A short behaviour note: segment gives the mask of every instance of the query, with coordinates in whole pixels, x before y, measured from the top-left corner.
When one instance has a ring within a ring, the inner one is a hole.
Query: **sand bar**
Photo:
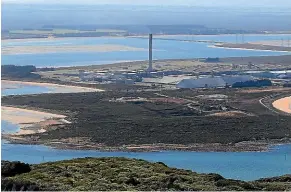
[[[287,113],[290,113],[291,115],[291,95],[290,97],[286,97],[275,101],[272,105],[277,109]]]
[[[1,85],[5,87],[14,88],[18,88],[18,87],[26,85],[39,86],[47,87],[47,88],[51,89],[50,93],[69,93],[86,92],[101,92],[105,90],[99,89],[91,88],[75,86],[63,85],[54,84],[50,83],[46,83],[30,82],[15,81],[5,80],[1,80]]]
[[[263,45],[274,46],[289,47],[291,46],[291,41],[290,39],[288,43],[288,40],[284,40],[283,42],[280,40],[268,40],[270,41],[265,41],[251,42],[251,44]]]
[[[93,45],[68,45],[62,44],[64,45],[49,45],[51,46],[46,45],[42,46],[38,45],[32,46],[2,46],[2,55],[24,54],[30,54],[45,53],[49,53],[70,52],[103,52],[124,51],[145,51],[148,49],[142,48],[133,47],[122,45],[111,44]]]
[[[22,135],[29,134],[46,132],[45,128],[51,125],[58,125],[67,123],[71,123],[69,121],[65,120],[66,116],[62,115],[43,112],[25,109],[20,108],[12,107],[1,106],[1,120],[7,121],[20,126],[20,131],[10,135]]]

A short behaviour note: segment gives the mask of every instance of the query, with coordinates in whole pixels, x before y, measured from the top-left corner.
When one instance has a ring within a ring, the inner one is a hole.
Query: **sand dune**
[[[30,54],[45,53],[49,53],[70,52],[103,52],[124,51],[145,51],[148,49],[133,47],[122,45],[109,44],[105,44],[103,45],[77,45],[79,46],[69,45],[49,46],[6,46],[2,47],[2,54],[4,55],[19,54]]]
[[[291,97],[287,97],[280,99],[274,102],[273,103],[273,107],[275,107],[277,109],[287,113],[291,113]]]

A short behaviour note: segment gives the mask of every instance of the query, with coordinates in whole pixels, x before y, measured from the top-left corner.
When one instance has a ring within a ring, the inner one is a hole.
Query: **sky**
[[[50,4],[104,4],[111,4],[134,5],[177,5],[200,6],[224,6],[247,7],[291,7],[291,0],[2,0],[3,3],[11,3],[24,4],[29,3],[29,4],[33,3]]]

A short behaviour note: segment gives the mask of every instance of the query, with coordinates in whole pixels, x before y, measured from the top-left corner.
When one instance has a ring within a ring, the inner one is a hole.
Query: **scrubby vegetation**
[[[174,144],[213,143],[232,144],[242,141],[266,140],[286,138],[291,131],[291,121],[290,117],[274,113],[263,106],[259,103],[259,99],[267,95],[278,93],[278,91],[256,92],[250,92],[246,89],[215,89],[213,90],[186,90],[164,91],[162,94],[186,99],[198,102],[197,107],[194,102],[191,108],[175,103],[165,103],[159,102],[155,103],[143,102],[131,103],[109,102],[111,99],[123,97],[139,97],[148,98],[157,97],[154,92],[127,93],[123,92],[86,93],[62,94],[48,94],[29,96],[20,96],[2,97],[2,103],[5,105],[14,105],[42,109],[67,115],[72,124],[68,124],[65,128],[50,131],[46,133],[38,135],[41,140],[64,139],[68,138],[81,137],[89,138],[91,142],[108,146],[120,146],[134,144],[155,144],[159,143]],[[231,110],[240,110],[244,115],[240,116],[214,115],[209,117],[207,112],[200,113],[200,110],[213,110],[222,110],[219,108],[226,108],[231,114]],[[218,99],[207,97],[203,98],[203,95],[213,95],[218,94],[227,95],[227,99]],[[290,93],[290,90],[282,91],[281,89],[281,93]]]
[[[291,185],[290,181],[291,175],[284,176],[282,180],[277,179],[273,180],[264,179],[253,182],[248,182],[226,179],[217,174],[199,174],[191,171],[171,168],[162,163],[151,163],[143,160],[120,158],[84,158],[35,165],[31,165],[32,170],[28,173],[19,174],[15,176],[3,178],[1,184],[2,190],[27,190],[34,191],[38,190],[43,191],[66,191],[70,190],[77,191],[132,191],[136,190],[141,191],[164,191],[168,190],[175,191],[196,191],[205,190],[209,191],[222,190],[242,190],[247,191],[270,190],[291,190]]]
[[[7,177],[12,176],[14,176],[18,174],[30,172],[31,170],[30,166],[27,164],[19,162],[15,162],[3,161],[1,163],[1,176]]]

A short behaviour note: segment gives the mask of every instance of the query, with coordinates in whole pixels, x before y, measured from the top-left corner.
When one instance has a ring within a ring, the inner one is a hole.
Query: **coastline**
[[[2,134],[2,138],[13,144],[34,145],[43,145],[57,149],[68,150],[92,150],[118,152],[122,151],[125,152],[149,152],[172,151],[207,152],[262,152],[269,151],[272,146],[287,144],[291,144],[291,138],[287,138],[268,140],[251,140],[234,143],[222,144],[224,143],[204,143],[182,144],[169,144],[165,143],[145,144],[131,144],[119,146],[107,146],[101,143],[93,142],[87,137],[79,137],[56,139],[43,139],[39,136],[44,133],[46,134],[51,130],[65,128],[66,124],[71,123],[66,120],[67,116],[54,113],[43,112],[37,109],[25,109],[12,106],[1,106],[2,114],[2,119],[19,125],[20,129],[17,133]]]
[[[219,44],[210,45],[207,47],[216,48],[230,49],[237,50],[244,50],[261,51],[276,52],[289,53],[291,52],[291,48],[290,50],[289,47],[274,46],[261,44],[251,43],[240,44],[230,43],[217,43]],[[285,50],[283,49],[287,49],[288,50]]]
[[[165,144],[161,143],[153,144],[130,145],[116,146],[107,146],[100,143],[95,143],[91,142],[89,138],[70,138],[54,140],[40,140],[38,135],[9,135],[3,135],[2,138],[6,140],[11,144],[34,145],[42,145],[56,149],[65,150],[94,150],[104,152],[151,152],[172,151],[205,152],[265,152],[270,151],[270,149],[276,146],[283,145],[291,145],[291,139],[277,139],[266,141],[267,140],[251,141],[243,141],[238,143],[232,144],[210,143],[196,143],[187,145],[177,144]]]
[[[234,48],[225,46],[210,45],[207,47],[214,48],[224,49],[237,50],[245,50],[258,51],[273,52],[289,53],[291,52],[289,51],[284,51],[274,50],[268,49],[270,50],[265,49],[261,49],[245,48],[240,47],[242,48],[240,48],[236,47],[238,48]]]
[[[41,83],[37,82],[21,81],[5,80],[1,80],[1,84],[9,84],[13,86],[20,85],[26,85],[39,86],[51,88],[53,89],[52,92],[55,93],[65,93],[82,92],[101,92],[105,91],[101,89],[82,87],[80,86],[62,85],[50,83]]]
[[[2,134],[2,138],[13,144],[45,145],[46,146],[58,149],[67,150],[87,150],[110,151],[118,152],[122,151],[127,152],[148,152],[171,151],[181,151],[204,152],[262,152],[269,151],[273,145],[291,144],[291,139],[286,138],[270,140],[246,141],[235,143],[226,144],[218,143],[196,143],[184,145],[182,144],[167,144],[163,143],[149,144],[141,144],[137,145],[133,144],[118,146],[107,146],[101,143],[96,143],[91,141],[90,138],[80,137],[46,140],[40,139],[39,135],[50,131],[51,130],[62,128],[67,124],[72,123],[64,119],[68,116],[33,110],[14,107],[3,106],[1,107],[2,115],[2,120],[4,120],[19,125],[21,131],[15,132],[17,133]]]
[[[28,134],[42,133],[47,132],[50,128],[51,126],[62,125],[70,123],[70,122],[64,119],[68,116],[39,111],[20,108],[15,107],[1,106],[1,120],[7,121],[11,123],[16,124],[19,126],[20,130],[16,133],[4,134],[5,137],[13,136],[30,135]]]

